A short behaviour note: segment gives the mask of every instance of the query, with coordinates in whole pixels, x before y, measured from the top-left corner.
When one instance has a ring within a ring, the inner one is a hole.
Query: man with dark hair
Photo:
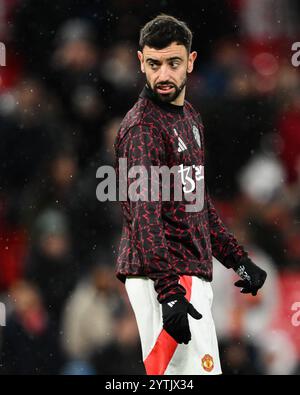
[[[185,99],[187,75],[192,72],[197,53],[191,50],[192,33],[185,23],[167,15],[160,15],[146,24],[141,31],[138,55],[142,71],[146,77],[146,85],[134,107],[129,111],[122,122],[115,142],[116,164],[117,175],[121,175],[119,167],[121,158],[126,159],[129,172],[125,187],[130,191],[137,181],[133,181],[132,170],[142,170],[139,180],[139,199],[128,198],[121,202],[124,219],[124,223],[117,264],[117,277],[124,283],[136,317],[142,345],[143,359],[147,374],[221,374],[217,340],[211,312],[212,296],[212,256],[216,257],[223,265],[236,271],[241,279],[234,284],[242,288],[241,292],[255,295],[264,283],[267,274],[252,262],[243,248],[226,228],[217,214],[204,183],[204,141],[203,126],[200,115]],[[163,199],[162,190],[165,186],[164,177],[155,180],[159,191],[158,199],[152,199],[153,185],[150,199],[147,187],[153,172],[162,167],[175,170],[170,186],[172,200]],[[185,194],[180,201],[174,197],[178,188]],[[197,209],[186,203],[196,200]],[[125,190],[120,177],[119,188]]]
[[[175,42],[184,45],[188,53],[192,52],[191,51],[192,39],[192,32],[184,22],[180,21],[172,16],[168,15],[161,15],[154,19],[150,21],[141,29],[140,34],[140,38],[139,43],[141,50],[146,46],[154,48],[161,49],[167,47],[170,43]]]

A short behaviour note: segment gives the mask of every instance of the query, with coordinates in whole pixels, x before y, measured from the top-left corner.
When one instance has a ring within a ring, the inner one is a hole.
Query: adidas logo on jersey
[[[178,152],[181,152],[187,149],[187,148],[185,144],[182,139],[178,136],[177,130],[175,128],[173,129],[175,134],[178,138]]]
[[[167,303],[169,307],[172,307],[176,304],[177,300],[175,300]]]
[[[178,152],[181,152],[187,149],[186,145],[185,144],[179,136],[179,141]]]

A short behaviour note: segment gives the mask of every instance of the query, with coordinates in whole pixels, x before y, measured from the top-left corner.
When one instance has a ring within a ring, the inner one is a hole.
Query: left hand
[[[238,287],[242,287],[241,293],[250,293],[254,296],[256,296],[258,291],[263,285],[267,277],[267,273],[262,269],[255,265],[249,257],[242,257],[239,261],[237,265],[234,269],[236,273],[240,276],[241,280],[238,280],[234,285]]]

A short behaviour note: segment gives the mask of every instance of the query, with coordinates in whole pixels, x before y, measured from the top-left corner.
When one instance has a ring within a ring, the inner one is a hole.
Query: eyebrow
[[[170,61],[178,60],[182,61],[182,58],[178,56],[175,56],[168,58],[165,60]],[[160,63],[160,60],[151,58],[147,58],[146,61],[147,62],[152,62],[157,64]]]

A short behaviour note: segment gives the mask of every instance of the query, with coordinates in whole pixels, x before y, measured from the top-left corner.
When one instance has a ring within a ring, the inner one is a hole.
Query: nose
[[[159,83],[160,82],[169,81],[169,77],[170,77],[169,73],[169,69],[167,65],[166,66],[165,64],[161,66],[159,72],[160,70],[159,75],[157,83],[158,82]]]

